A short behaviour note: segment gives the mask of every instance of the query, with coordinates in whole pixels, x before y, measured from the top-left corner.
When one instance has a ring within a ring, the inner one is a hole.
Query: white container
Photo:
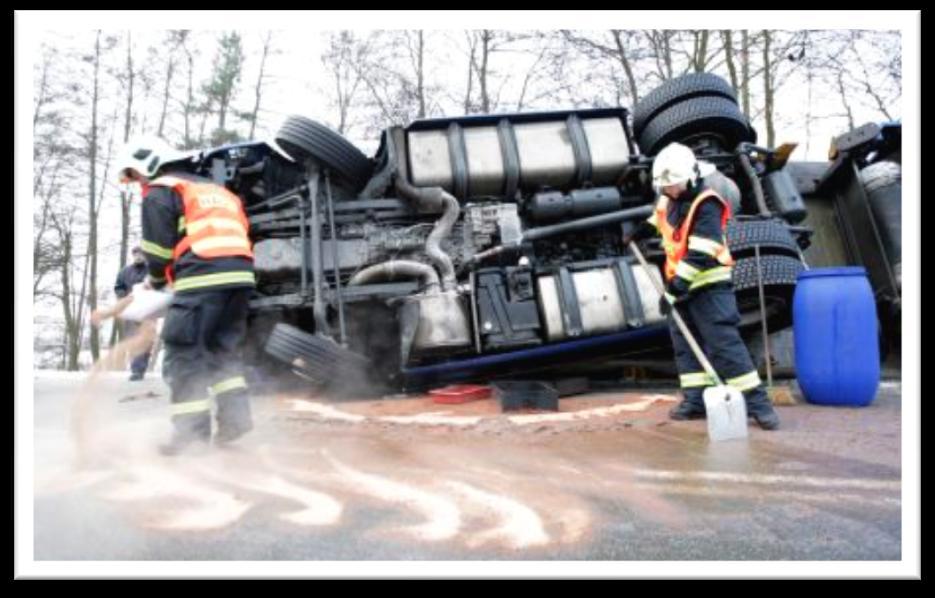
[[[120,319],[132,321],[140,321],[156,317],[161,317],[165,312],[171,303],[173,295],[171,292],[148,289],[144,289],[141,283],[134,286],[132,292],[132,301],[118,316]]]

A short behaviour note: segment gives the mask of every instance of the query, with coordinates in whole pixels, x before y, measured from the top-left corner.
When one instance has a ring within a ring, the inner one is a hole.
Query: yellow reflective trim
[[[717,258],[723,246],[719,243],[710,239],[696,236],[690,236],[689,238],[688,249],[700,252],[711,257]]]
[[[675,274],[690,283],[694,281],[701,272],[700,270],[683,261],[680,261],[675,268]]]
[[[241,389],[247,389],[247,384],[245,378],[242,376],[236,376],[217,383],[209,387],[209,392],[214,396],[216,396],[232,390]]]
[[[215,236],[193,242],[191,246],[193,251],[197,254],[203,251],[220,248],[241,249],[249,250],[250,246],[249,242],[246,238],[237,236]]]
[[[719,282],[731,281],[731,269],[726,266],[719,266],[701,272],[696,277],[690,287],[690,291],[701,287]]]
[[[680,376],[680,386],[683,388],[691,388],[713,386],[716,382],[707,373],[702,372],[700,373],[684,374]]]
[[[734,378],[726,380],[726,383],[730,386],[742,392],[748,391],[757,387],[762,383],[760,378],[758,372],[755,370],[744,375]]]
[[[246,283],[255,284],[255,276],[253,272],[229,272],[225,273],[220,273],[188,277],[177,280],[174,285],[174,291],[180,291],[215,286],[220,286],[239,283]]]
[[[654,227],[658,229],[658,224],[657,215],[655,212],[645,221]]]
[[[172,258],[173,253],[172,249],[168,249],[146,240],[141,241],[141,248],[144,252],[167,260]]]
[[[202,400],[198,400],[176,403],[170,405],[170,413],[173,415],[180,415],[210,411],[210,402],[207,398]]]
[[[240,221],[233,218],[214,217],[210,218],[200,219],[189,224],[187,231],[189,235],[194,235],[209,227],[216,229],[220,229],[231,230],[243,233],[245,236],[247,232]]]
[[[181,235],[186,228],[186,223],[185,216],[183,215],[179,217],[178,222],[178,231]]]

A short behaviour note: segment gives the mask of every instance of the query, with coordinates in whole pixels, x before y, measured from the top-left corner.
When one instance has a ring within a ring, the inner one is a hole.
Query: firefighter
[[[703,178],[714,171],[714,165],[697,161],[692,150],[682,144],[671,143],[654,158],[652,171],[653,185],[659,196],[653,215],[625,239],[625,243],[641,240],[657,233],[661,235],[666,258],[665,264],[666,296],[660,300],[660,308],[667,314],[671,305],[678,309],[693,335],[698,339],[719,375],[730,385],[744,394],[748,413],[764,430],[778,429],[779,420],[738,331],[740,318],[733,290],[731,271],[733,261],[727,246],[725,227],[732,214],[729,203],[704,184]],[[705,388],[714,384],[695,357],[686,340],[670,315],[669,326],[684,400],[669,412],[671,419],[680,420],[705,418],[705,408],[702,396]]]
[[[145,280],[147,273],[147,265],[141,248],[137,246],[131,250],[132,263],[122,269],[118,275],[114,288],[115,293],[118,299],[122,299],[131,293],[133,286]],[[143,380],[150,358],[150,351],[146,351],[133,358],[131,362],[131,372],[130,381],[139,381]],[[131,321],[121,321],[120,326],[123,338],[128,339],[134,337],[139,331],[139,324]]]
[[[142,248],[149,266],[145,286],[157,289],[171,283],[174,293],[161,333],[166,349],[162,374],[171,389],[171,417],[174,431],[168,442],[159,447],[162,454],[172,456],[188,449],[207,449],[212,433],[211,402],[216,404],[217,426],[214,442],[222,445],[235,440],[253,428],[247,386],[242,367],[242,348],[246,332],[248,301],[255,285],[252,246],[248,236],[249,225],[240,199],[224,187],[187,172],[182,160],[187,157],[158,138],[148,137],[130,141],[117,168],[122,182],[140,184],[142,192]]]

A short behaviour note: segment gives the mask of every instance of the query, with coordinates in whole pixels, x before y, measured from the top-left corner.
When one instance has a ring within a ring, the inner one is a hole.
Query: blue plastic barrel
[[[810,269],[799,274],[793,302],[793,316],[796,369],[799,384],[807,401],[814,404],[831,405],[864,406],[870,404],[876,395],[880,377],[880,364],[878,338],[878,323],[874,296],[864,268],[856,267]]]

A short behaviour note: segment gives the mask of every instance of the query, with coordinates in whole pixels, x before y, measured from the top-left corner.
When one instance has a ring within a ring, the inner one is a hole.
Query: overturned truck
[[[251,307],[252,360],[274,362],[319,385],[368,379],[404,388],[443,381],[593,365],[610,357],[642,358],[669,347],[669,336],[652,283],[622,245],[622,232],[650,214],[655,201],[650,174],[653,155],[674,140],[685,144],[718,169],[706,181],[732,203],[735,215],[726,234],[735,261],[734,282],[744,331],[758,330],[764,314],[772,331],[790,326],[793,293],[811,231],[800,224],[806,216],[805,204],[785,165],[794,146],[759,147],[755,130],[739,110],[732,87],[714,74],[694,74],[664,83],[630,110],[619,108],[488,115],[421,120],[384,131],[377,154],[369,159],[340,135],[299,115],[286,119],[271,145],[261,142],[232,145],[204,152],[196,168],[241,196],[251,221],[258,285]],[[664,257],[658,243],[647,247],[647,258],[660,266]],[[765,300],[761,310],[760,282]]]

